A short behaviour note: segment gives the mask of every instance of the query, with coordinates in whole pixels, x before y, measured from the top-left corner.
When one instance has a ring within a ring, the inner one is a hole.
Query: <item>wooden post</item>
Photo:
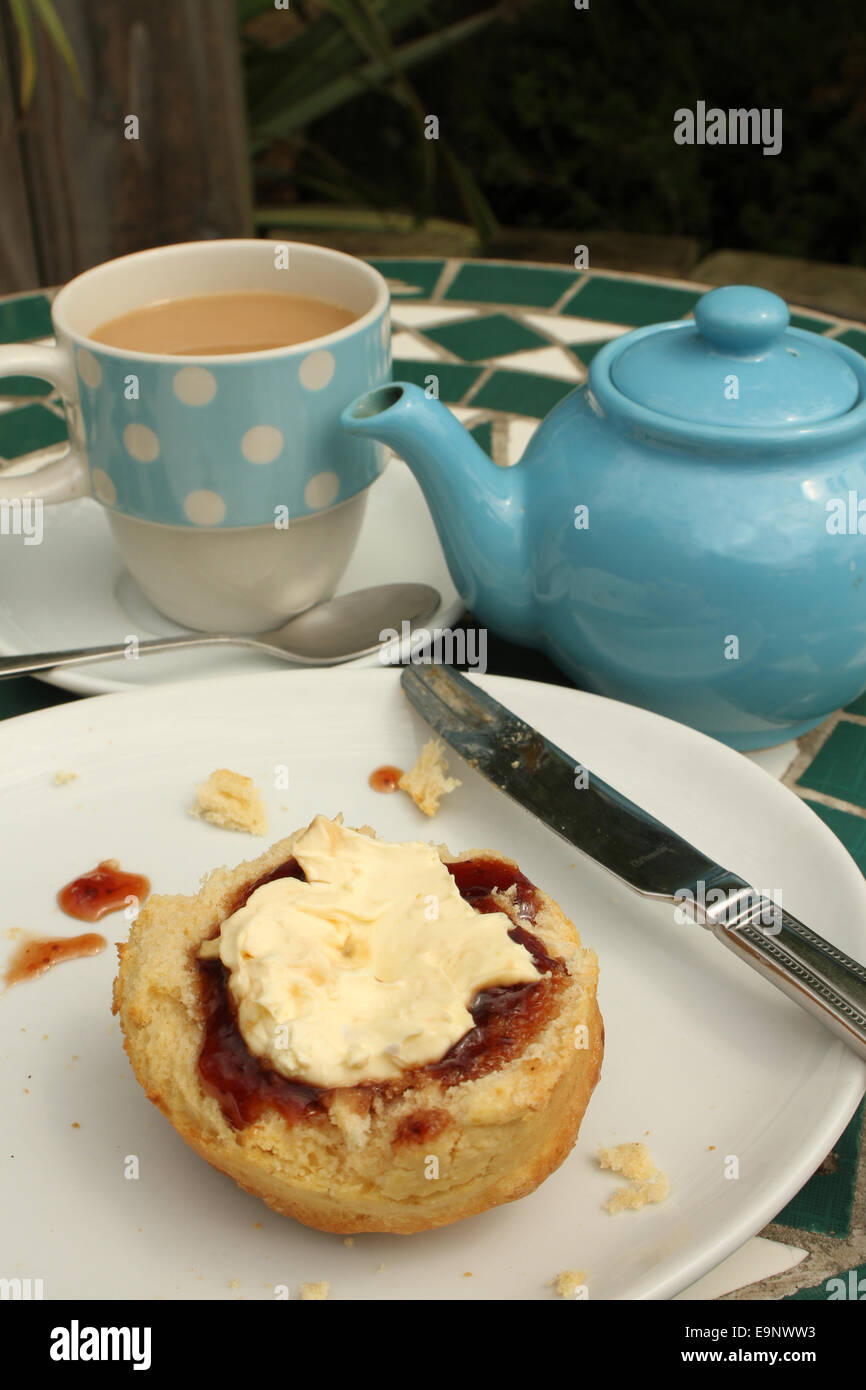
[[[77,99],[70,77],[54,47],[40,34],[38,44],[38,75],[33,102],[24,117],[14,117],[17,96],[8,85],[18,70],[14,33],[7,19],[0,37],[3,88],[0,97],[0,293],[60,283],[96,263],[133,251],[169,242],[251,235],[249,172],[235,0],[56,0],[56,7],[77,57],[85,90],[84,102]]]

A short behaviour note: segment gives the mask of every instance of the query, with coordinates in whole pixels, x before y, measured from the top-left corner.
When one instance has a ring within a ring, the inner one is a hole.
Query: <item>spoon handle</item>
[[[136,659],[141,653],[174,650],[204,646],[231,644],[244,639],[222,634],[205,634],[193,636],[177,636],[109,644],[98,646],[21,655],[0,657],[0,679],[23,675],[62,666],[68,666],[116,658]]]

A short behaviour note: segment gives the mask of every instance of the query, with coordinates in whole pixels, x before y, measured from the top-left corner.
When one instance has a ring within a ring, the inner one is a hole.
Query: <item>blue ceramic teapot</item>
[[[393,382],[359,398],[341,416],[345,429],[383,441],[404,458],[417,477],[432,513],[456,587],[479,621],[513,641],[544,650],[582,687],[676,718],[743,750],[768,746],[798,736],[862,693],[866,677],[866,360],[840,342],[790,327],[787,305],[775,295],[755,288],[734,286],[711,290],[696,305],[694,318],[646,327],[611,341],[594,356],[587,383],[563,399],[538,428],[520,462],[509,469],[495,465],[443,405],[412,384]]]

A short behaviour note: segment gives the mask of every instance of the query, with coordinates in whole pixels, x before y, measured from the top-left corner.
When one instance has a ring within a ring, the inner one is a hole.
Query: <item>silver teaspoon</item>
[[[255,634],[198,634],[141,640],[132,649],[129,642],[0,658],[0,679],[66,666],[142,654],[208,646],[239,645],[306,666],[325,666],[343,663],[374,652],[382,645],[382,633],[389,629],[399,632],[404,621],[418,625],[433,615],[442,600],[436,588],[424,584],[402,583],[371,587],[336,597],[302,612],[277,629]]]

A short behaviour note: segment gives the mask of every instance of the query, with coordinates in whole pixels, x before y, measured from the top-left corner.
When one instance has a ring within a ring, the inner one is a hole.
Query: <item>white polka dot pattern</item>
[[[123,443],[128,454],[138,462],[151,462],[158,457],[160,450],[160,445],[158,437],[154,431],[147,426],[139,423],[127,425],[123,433]]]
[[[212,372],[202,367],[192,366],[180,369],[175,373],[172,384],[175,396],[184,404],[195,407],[199,407],[209,404],[215,397],[217,390],[217,382]]]
[[[241,439],[241,452],[248,462],[263,465],[271,462],[281,453],[284,442],[283,435],[276,427],[269,425],[258,425],[247,430]]]
[[[307,390],[313,391],[320,390],[329,384],[334,375],[336,364],[333,354],[325,349],[318,349],[309,354],[301,363],[299,370],[299,378],[302,386]]]
[[[331,505],[335,500],[339,491],[339,478],[333,471],[322,471],[311,478],[305,487],[304,498],[307,506],[314,510],[321,510]]]
[[[202,489],[190,492],[184,502],[184,510],[188,518],[195,526],[218,526],[226,516],[226,503],[220,494],[211,490]]]

